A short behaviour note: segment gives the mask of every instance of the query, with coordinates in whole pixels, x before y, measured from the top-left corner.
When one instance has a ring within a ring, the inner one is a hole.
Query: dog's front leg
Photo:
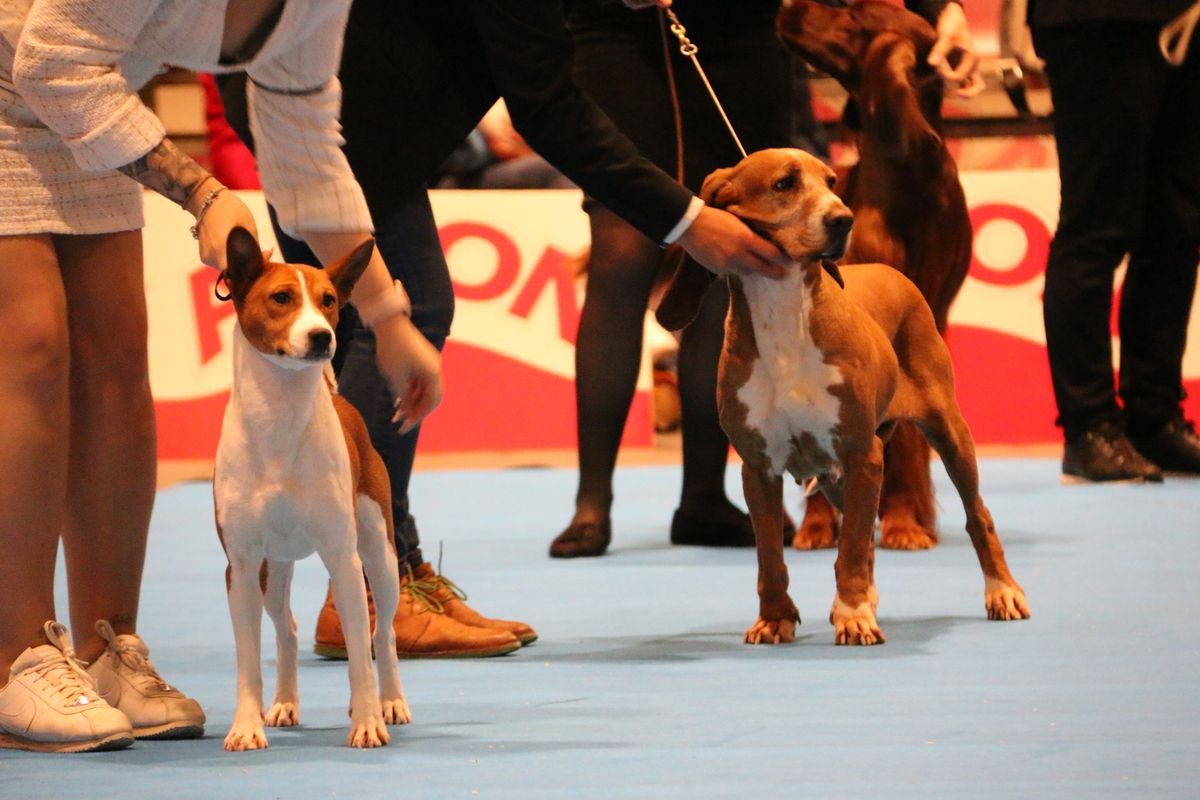
[[[353,747],[378,747],[388,743],[390,739],[383,717],[371,663],[370,632],[366,593],[361,560],[353,549],[330,553],[322,552],[321,557],[330,574],[334,600],[340,616],[346,641],[351,692],[350,715],[352,723],[347,744]],[[354,533],[348,532],[342,540],[348,543],[354,542]]]
[[[845,488],[843,518],[835,567],[837,591],[829,619],[835,628],[835,644],[867,645],[882,643],[885,639],[875,617],[877,598],[873,577],[873,535],[883,475],[883,446],[879,437],[873,437],[870,449],[865,452],[851,452],[840,454],[844,469],[843,484]]]
[[[776,644],[795,641],[795,627],[800,621],[799,613],[787,592],[789,579],[786,564],[783,557],[783,542],[779,533],[783,523],[782,477],[770,475],[765,471],[744,463],[742,468],[743,486],[755,536],[759,569],[758,590],[760,601],[759,619],[746,631],[745,642],[752,644]]]
[[[265,715],[265,725],[273,727],[289,727],[299,724],[298,676],[297,671],[298,645],[297,626],[290,608],[290,591],[293,572],[293,561],[270,561],[268,565],[266,590],[264,594],[265,607],[274,624],[277,651],[276,690],[273,702]]]
[[[412,716],[403,691],[398,668],[395,631],[392,623],[399,601],[399,573],[395,546],[379,504],[367,497],[360,496],[357,503],[358,525],[358,550],[367,572],[376,609],[376,622],[373,643],[379,680],[379,693],[384,721],[389,724],[406,724],[412,722]]]
[[[268,744],[263,727],[262,675],[261,670],[261,622],[263,610],[263,601],[259,578],[261,562],[231,556],[227,577],[227,596],[235,638],[237,669],[237,699],[233,722],[224,742],[224,749],[231,751],[266,749]]]

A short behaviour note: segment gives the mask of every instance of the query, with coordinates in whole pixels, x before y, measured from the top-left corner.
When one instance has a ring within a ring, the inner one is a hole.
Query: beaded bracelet
[[[226,190],[227,187],[221,186],[214,189],[207,194],[196,214],[195,223],[191,226],[190,231],[193,239],[199,240],[199,227],[206,213],[219,194]]]

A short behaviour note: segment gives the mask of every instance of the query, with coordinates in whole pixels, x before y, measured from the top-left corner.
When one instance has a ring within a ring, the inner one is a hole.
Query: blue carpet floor
[[[469,591],[471,603],[487,614],[528,620],[539,629],[541,641],[508,657],[474,661],[404,661],[400,666],[415,720],[378,751],[345,748],[348,688],[344,664],[316,659],[309,648],[326,579],[315,557],[298,565],[294,595],[301,636],[301,727],[268,731],[271,747],[266,752],[230,754],[220,748],[234,704],[234,654],[208,483],[181,485],[158,495],[144,588],[141,630],[162,673],[201,701],[208,713],[208,736],[195,742],[139,743],[125,752],[57,757],[0,751],[0,798],[269,798],[282,797],[527,798],[855,798],[1200,797],[1200,601],[1193,578],[1200,559],[1200,481],[1173,479],[1160,486],[1060,486],[1055,461],[991,459],[981,463],[984,495],[997,521],[1012,569],[1028,594],[1034,618],[1015,624],[985,620],[980,572],[963,530],[961,509],[940,467],[936,467],[943,544],[926,553],[879,552],[876,572],[887,644],[871,648],[834,647],[827,615],[833,595],[832,552],[788,552],[794,597],[804,618],[796,644],[771,648],[743,646],[740,636],[756,615],[754,553],[669,547],[665,530],[679,490],[677,467],[624,468],[617,475],[613,546],[608,557],[560,563],[545,556],[548,542],[567,520],[574,488],[573,470],[418,473],[412,490],[430,560],[444,540],[444,571]],[[273,647],[266,623],[268,693],[273,687]],[[739,497],[737,473],[729,471],[730,496]]]

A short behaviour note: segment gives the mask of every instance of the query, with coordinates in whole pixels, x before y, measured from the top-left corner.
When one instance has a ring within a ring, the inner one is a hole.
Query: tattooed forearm
[[[186,208],[187,201],[194,195],[196,188],[211,175],[168,140],[164,138],[161,143],[142,157],[117,169],[138,182]]]

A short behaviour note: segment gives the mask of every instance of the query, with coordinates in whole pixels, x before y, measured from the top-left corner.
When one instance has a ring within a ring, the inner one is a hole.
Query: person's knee
[[[53,306],[29,303],[14,313],[5,314],[8,350],[10,354],[10,361],[6,370],[14,387],[37,397],[53,397],[65,389],[71,358],[65,313]]]

